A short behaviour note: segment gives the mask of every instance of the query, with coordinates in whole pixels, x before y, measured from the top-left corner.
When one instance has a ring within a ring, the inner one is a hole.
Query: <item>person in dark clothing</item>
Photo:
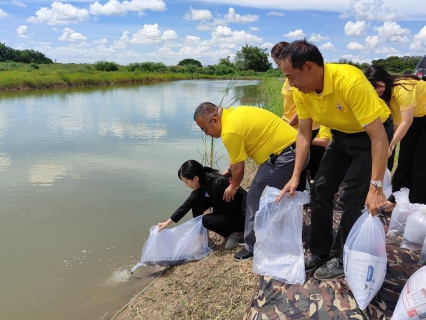
[[[228,239],[225,248],[230,249],[236,246],[239,242],[243,240],[243,236],[245,217],[245,202],[247,191],[239,186],[233,201],[228,202],[223,199],[224,192],[230,184],[229,179],[221,174],[218,170],[206,167],[194,160],[188,160],[182,165],[178,171],[178,176],[185,184],[185,185],[193,190],[190,195],[185,201],[171,216],[168,220],[157,224],[159,231],[167,227],[174,222],[176,223],[192,209],[193,218],[203,214],[202,222],[204,227]],[[213,240],[209,240],[209,247],[215,247]]]

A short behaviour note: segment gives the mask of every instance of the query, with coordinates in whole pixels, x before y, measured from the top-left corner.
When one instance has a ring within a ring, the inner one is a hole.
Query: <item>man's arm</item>
[[[243,180],[244,174],[245,165],[244,161],[243,161],[230,165],[231,173],[232,177],[232,181],[231,183],[226,189],[223,196],[223,200],[224,200],[228,202],[234,199],[234,197],[237,192],[238,188]]]
[[[282,190],[276,201],[280,201],[286,192],[289,192],[292,197],[300,181],[300,175],[304,168],[309,152],[311,142],[312,134],[312,119],[305,119],[303,120],[299,120],[299,127],[297,136],[296,141],[296,153],[295,164],[293,174],[291,178]]]
[[[388,142],[385,130],[380,118],[378,118],[364,128],[371,140],[371,151],[372,161],[371,180],[379,181],[383,181],[387,163],[388,153]],[[375,216],[379,209],[385,206],[387,200],[383,192],[383,188],[379,188],[371,183],[367,196],[366,201],[367,210],[374,216]]]

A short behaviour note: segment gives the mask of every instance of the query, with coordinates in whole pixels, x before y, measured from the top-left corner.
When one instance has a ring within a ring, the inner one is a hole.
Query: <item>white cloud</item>
[[[229,23],[247,23],[254,22],[258,20],[259,16],[255,15],[249,15],[251,14],[243,15],[237,14],[233,8],[229,8],[228,13],[229,14],[225,14],[224,19],[226,21]]]
[[[122,2],[115,0],[110,0],[105,4],[103,5],[98,1],[90,5],[90,13],[94,15],[120,16],[124,16],[129,12],[136,12],[141,16],[145,10],[162,11],[166,10],[166,4],[161,0],[149,0],[151,1],[138,0],[122,1]]]
[[[178,38],[178,37],[177,33],[173,30],[167,30],[165,31],[164,31],[161,37],[161,39],[165,41],[170,40],[172,40]]]
[[[212,19],[212,15],[210,11],[208,10],[197,10],[192,8],[192,6],[190,6],[190,11],[185,13],[184,18],[186,20],[191,20],[189,21],[198,20],[204,21],[202,20],[208,20]]]
[[[302,30],[303,29],[298,29],[294,31],[292,31],[284,35],[284,37],[291,38],[296,38],[300,39],[304,37],[305,37],[305,35]]]
[[[365,0],[350,0],[349,2],[351,9],[352,13],[357,20],[380,21],[385,21],[396,20],[402,18],[398,14],[396,10],[393,10],[387,7],[382,7],[384,0],[374,0],[370,2],[365,2]]]
[[[12,3],[17,6],[19,7],[23,7],[23,8],[27,6],[23,3],[19,1],[13,0]]]
[[[272,12],[267,13],[267,15],[275,16],[279,16],[283,17],[285,16],[284,13],[275,11],[270,11]]]
[[[131,39],[128,38],[129,31],[123,32],[122,36],[117,44],[121,43],[121,45],[138,44],[147,44],[158,43],[164,41],[175,39],[178,37],[175,31],[171,30],[166,30],[163,34],[158,28],[158,24],[154,24],[152,25],[148,24],[144,24],[143,29],[138,30],[137,32],[133,34]]]
[[[42,8],[36,12],[36,17],[28,17],[27,22],[35,23],[39,23],[51,25],[56,25],[73,23],[77,23],[89,20],[89,12],[85,9],[79,9],[69,4],[65,4],[58,2],[53,2],[50,9],[46,7]]]
[[[0,19],[7,17],[8,15],[5,11],[0,8]]]
[[[330,38],[326,36],[322,36],[321,34],[317,34],[313,33],[309,39],[308,41],[311,42],[315,43],[318,42],[322,41],[327,40]]]
[[[26,38],[28,38],[27,33],[26,35],[27,31],[27,26],[22,25],[20,26],[16,29],[16,31],[19,37]]]
[[[356,42],[350,42],[347,46],[348,49],[351,50],[357,51],[359,50],[363,50],[364,48],[364,46],[363,45]]]
[[[385,55],[388,56],[394,56],[399,55],[399,51],[394,48],[382,46],[380,46],[374,50],[375,53],[381,55],[381,56]]]
[[[235,48],[239,45],[244,44],[249,44],[249,45],[261,43],[262,39],[256,36],[248,34],[244,31],[232,31],[229,27],[223,26],[218,26],[212,33],[212,37],[208,43],[213,46],[218,46],[221,48]]]
[[[365,41],[366,42],[366,46],[370,48],[374,48],[378,46],[380,42],[379,37],[375,35],[376,36],[368,36]]]
[[[416,53],[425,54],[426,52],[426,26],[424,26],[414,37],[413,41],[410,46],[410,49],[414,51]]]
[[[257,27],[250,27],[250,31],[251,31],[255,32],[261,30]]]
[[[328,42],[318,47],[320,49],[325,50],[329,50],[333,51],[336,50],[334,45],[330,42]]]
[[[71,42],[78,41],[83,41],[88,39],[85,37],[80,33],[76,32],[71,29],[67,28],[64,28],[63,31],[62,35],[58,38],[58,40],[63,41],[67,41]]]
[[[409,29],[405,29],[401,27],[398,23],[394,22],[384,22],[384,24],[383,25],[379,27],[375,27],[374,30],[377,31],[379,37],[381,42],[404,43],[408,42],[409,41],[410,31]]]
[[[101,45],[105,45],[109,43],[109,41],[107,39],[103,38],[104,39],[95,40],[94,39],[93,44]]]
[[[365,21],[356,21],[355,23],[351,21],[349,21],[345,24],[344,31],[345,35],[349,36],[360,35],[365,33],[367,29],[367,25]]]

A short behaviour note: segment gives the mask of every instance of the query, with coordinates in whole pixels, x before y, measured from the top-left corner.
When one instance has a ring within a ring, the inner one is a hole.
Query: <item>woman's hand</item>
[[[173,221],[170,219],[169,219],[165,222],[159,223],[157,224],[158,230],[159,231],[163,230],[163,229],[168,227]]]

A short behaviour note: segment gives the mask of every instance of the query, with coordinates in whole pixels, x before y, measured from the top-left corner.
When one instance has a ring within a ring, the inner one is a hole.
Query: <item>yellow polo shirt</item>
[[[426,81],[411,79],[402,79],[395,82],[395,86],[392,87],[392,93],[389,105],[394,120],[394,124],[398,125],[402,122],[401,112],[414,108],[413,113],[413,117],[422,117],[426,115]]]
[[[286,78],[282,88],[281,94],[283,101],[284,106],[283,109],[283,119],[287,122],[289,122],[292,117],[297,113],[296,106],[296,105],[293,99],[293,88],[289,83],[288,79]],[[312,130],[316,130],[320,127],[319,123],[313,121],[312,126]],[[297,124],[293,127],[297,128],[300,126]]]
[[[231,165],[240,162],[250,157],[259,165],[263,163],[269,158],[271,154],[277,154],[296,141],[297,130],[292,127],[276,115],[271,112],[261,108],[248,106],[239,106],[237,107],[230,107],[223,110],[221,122],[222,126],[221,137],[224,145],[228,152]]]
[[[314,91],[304,94],[294,87],[293,98],[296,104],[299,119],[311,119],[329,128],[348,133],[364,132],[363,127],[371,123],[379,117],[383,123],[389,117],[390,113],[389,109],[383,100],[379,98],[373,87],[361,71],[355,67],[343,64],[324,64],[324,81],[323,90],[319,95]]]
[[[316,138],[327,139],[330,141],[332,140],[332,136],[331,132],[329,128],[321,125],[320,127],[317,135]]]

